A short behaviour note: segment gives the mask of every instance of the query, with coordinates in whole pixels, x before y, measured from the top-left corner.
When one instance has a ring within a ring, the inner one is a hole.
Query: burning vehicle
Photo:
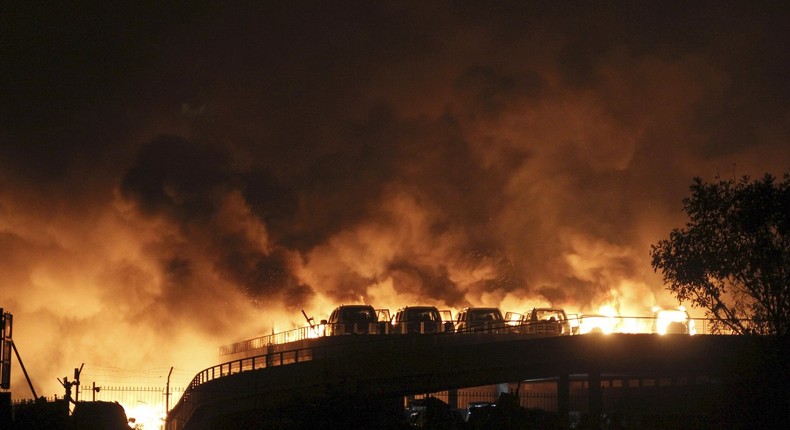
[[[433,306],[407,306],[397,310],[392,318],[392,333],[401,334],[419,333],[417,334],[434,333],[451,332],[455,329],[448,310],[443,312]],[[449,317],[443,318],[443,314]]]
[[[654,323],[653,332],[661,335],[672,334],[685,334],[692,335],[696,334],[695,326],[684,306],[672,309],[661,308],[657,307],[653,308],[654,316]]]
[[[370,305],[340,305],[330,315],[328,320],[322,320],[321,324],[326,327],[325,332],[326,336],[352,334],[381,334],[387,332],[387,321],[380,321],[379,315],[383,315],[388,316],[389,312],[378,311]]]
[[[610,334],[616,331],[617,323],[616,318],[610,315],[598,314],[582,314],[579,318],[579,325],[578,334],[585,334],[594,333],[599,334]]]
[[[524,315],[516,313],[508,312],[506,319],[513,325],[517,326],[517,331],[524,333],[539,334],[564,335],[572,335],[572,329],[571,324],[563,308],[533,308]]]
[[[455,332],[481,332],[486,331],[493,332],[502,331],[506,328],[506,323],[500,310],[495,307],[467,307],[458,313],[455,322]]]

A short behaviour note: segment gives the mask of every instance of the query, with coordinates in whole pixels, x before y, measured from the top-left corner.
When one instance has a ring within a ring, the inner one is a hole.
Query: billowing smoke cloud
[[[295,257],[271,241],[266,225],[270,218],[265,212],[258,217],[249,206],[244,190],[254,187],[273,193],[261,196],[264,209],[271,207],[277,213],[281,198],[275,194],[281,186],[273,182],[264,183],[259,175],[250,183],[229,165],[228,154],[216,148],[171,136],[161,136],[142,148],[133,165],[122,178],[119,189],[122,197],[136,206],[144,217],[163,217],[177,227],[179,234],[166,242],[187,242],[191,245],[198,245],[213,263],[212,268],[221,278],[237,286],[253,299],[270,298],[285,302],[291,308],[305,302],[311,289],[293,276],[289,261]],[[193,261],[180,255],[165,255],[161,257],[164,272],[174,277],[174,284],[187,282],[196,274],[192,269]]]
[[[61,391],[53,378],[86,361],[86,378],[94,364],[111,364],[121,368],[175,367],[193,371],[215,363],[218,345],[303,324],[300,309],[320,319],[339,303],[364,302],[392,309],[409,304],[432,304],[456,310],[469,305],[496,305],[515,312],[546,303],[586,312],[605,304],[638,315],[656,303],[672,303],[649,264],[649,247],[685,221],[680,206],[692,177],[780,174],[790,166],[787,74],[790,66],[783,27],[788,13],[770,6],[662,5],[560,5],[529,2],[401,4],[363,1],[353,6],[264,4],[242,8],[147,9],[39,12],[22,8],[3,27],[0,118],[0,306],[15,314],[15,338],[34,381],[47,396]]]

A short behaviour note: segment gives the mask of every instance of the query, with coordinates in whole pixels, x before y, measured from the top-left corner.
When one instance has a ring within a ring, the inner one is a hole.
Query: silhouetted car
[[[579,334],[586,334],[590,333],[599,334],[610,334],[615,331],[617,324],[615,317],[601,314],[582,314],[579,318]]]
[[[482,429],[491,427],[489,423],[495,413],[496,402],[475,401],[477,402],[468,402],[465,420],[467,429]]]
[[[114,402],[95,401],[93,402],[77,402],[74,407],[74,411],[72,415],[73,425],[73,429],[84,430],[128,430],[129,428],[125,411],[121,405]]]
[[[446,322],[442,320],[441,313],[435,306],[408,306],[397,310],[392,319],[392,333],[400,334],[413,333],[432,333],[449,332],[453,331],[453,324],[450,320]]]
[[[501,312],[498,308],[478,307],[470,307],[462,310],[457,316],[455,326],[456,332],[465,332],[492,331],[496,332],[504,330],[506,324]]]
[[[569,335],[572,333],[569,321],[564,310],[560,308],[533,308],[525,318],[525,323],[527,323],[528,332],[550,333],[560,335]]]
[[[563,308],[533,308],[524,315],[516,313],[508,312],[506,318],[510,326],[515,327],[515,331],[523,333],[557,335],[569,335],[573,333],[571,324]]]
[[[325,333],[329,336],[333,335],[354,334],[376,334],[382,331],[379,324],[376,310],[370,305],[341,305],[334,310],[330,315],[329,319],[320,322],[326,325]]]
[[[441,400],[434,397],[426,397],[428,398],[414,400],[410,401],[406,413],[406,417],[409,427],[417,428],[440,429],[460,429],[464,427],[464,421],[459,411],[450,407],[449,405]]]
[[[696,334],[694,323],[683,306],[675,309],[668,309],[654,308],[654,324],[653,331],[661,335],[670,334],[687,334],[692,335]]]

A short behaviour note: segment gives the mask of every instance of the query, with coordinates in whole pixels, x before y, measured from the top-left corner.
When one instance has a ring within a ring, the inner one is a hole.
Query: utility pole
[[[166,416],[169,411],[169,401],[171,393],[170,390],[170,379],[173,369],[172,365],[168,374],[166,386],[166,394],[165,392],[166,402],[165,412]]]
[[[11,344],[16,355],[17,359],[20,364],[20,366],[22,369],[25,377],[28,383],[34,398],[34,400],[38,398],[28,374],[24,365],[21,359],[18,351],[13,341],[11,341]]]
[[[82,363],[78,370],[76,367],[74,370],[74,381],[75,379],[74,385],[76,385],[75,396],[75,402],[79,401],[80,385],[80,377],[82,369],[83,369],[84,363]]]
[[[31,390],[34,399],[38,398],[32,383],[16,346],[12,338],[13,330],[13,317],[11,313],[4,312],[0,307],[0,388],[5,389],[10,389],[10,383],[11,351],[13,350]]]
[[[5,313],[1,307],[0,309],[0,389],[10,389],[10,383],[11,351],[12,347],[11,343],[12,321],[12,315],[9,313]]]
[[[70,403],[76,403],[72,396],[72,388],[75,383],[71,381],[69,381],[67,376],[61,380],[56,378],[63,387],[65,389],[65,393],[64,400],[66,400],[66,405],[70,413]]]

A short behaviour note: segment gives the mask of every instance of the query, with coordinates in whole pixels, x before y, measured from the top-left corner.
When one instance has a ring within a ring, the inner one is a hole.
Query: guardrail
[[[220,364],[204,369],[194,377],[184,391],[176,406],[172,409],[175,413],[171,416],[168,410],[167,430],[176,429],[188,420],[193,412],[194,405],[191,399],[192,391],[200,385],[213,380],[243,372],[314,360],[317,351],[323,348],[310,347],[278,352],[273,352],[252,357],[238,359]]]
[[[427,334],[453,332],[453,323],[449,320],[439,322],[429,322],[407,323],[395,326],[385,322],[372,323],[363,325],[353,324],[319,324],[312,326],[302,327],[286,331],[258,337],[226,345],[220,346],[219,351],[220,356],[246,352],[287,343],[330,335],[359,334]]]
[[[472,328],[456,331],[452,329],[452,322],[446,321],[435,323],[413,323],[409,326],[394,327],[387,323],[382,322],[366,324],[364,327],[356,324],[319,324],[266,335],[222,346],[218,349],[220,356],[252,351],[274,345],[279,345],[307,339],[331,335],[352,334],[409,334],[418,333],[425,334],[434,333],[509,332],[519,332],[543,334],[583,334],[591,332],[616,333],[661,333],[666,330],[656,323],[661,320],[654,317],[643,317],[591,315],[571,318],[564,322],[537,321],[533,322],[486,322]],[[733,334],[730,330],[714,320],[705,318],[690,318],[686,331],[692,334]]]
[[[303,327],[290,330],[283,332],[275,333],[246,340],[227,345],[221,346],[219,352],[220,356],[249,351],[262,348],[273,345],[283,344],[311,338],[319,337],[323,334],[323,330],[318,331],[318,325],[311,327]]]

